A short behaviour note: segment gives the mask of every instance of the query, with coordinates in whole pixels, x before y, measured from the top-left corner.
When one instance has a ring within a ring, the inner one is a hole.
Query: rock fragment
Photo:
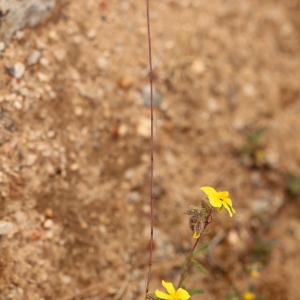
[[[25,65],[22,63],[19,62],[15,64],[10,66],[9,68],[8,66],[8,73],[13,77],[17,79],[18,79],[22,78],[25,72]]]
[[[53,227],[54,223],[51,219],[47,219],[43,224],[43,227],[46,229],[51,229]]]
[[[28,26],[31,27],[38,25],[42,21],[49,15],[50,11],[54,8],[57,1],[55,0],[28,0],[24,1],[16,0],[2,0],[0,3],[0,8],[3,15],[1,17],[0,36],[0,40],[6,41],[9,40],[14,33],[23,28]],[[18,33],[17,38],[22,37],[22,33]]]
[[[41,56],[41,52],[37,50],[33,50],[29,57],[28,56],[27,64],[30,66],[37,64],[39,61]]]
[[[119,79],[118,83],[119,87],[125,90],[127,90],[131,88],[134,82],[134,80],[131,76],[127,76],[127,75]]]
[[[4,42],[0,42],[0,53],[5,50],[5,43]]]
[[[138,135],[143,136],[141,137],[148,138],[150,135],[150,122],[148,118],[144,117],[140,119],[137,126],[137,131]]]
[[[127,201],[128,199],[128,202],[132,203],[136,203],[140,201],[140,197],[141,198],[139,193],[136,191],[131,192],[128,196]]]
[[[99,70],[100,71],[106,71],[108,67],[109,63],[107,58],[105,57],[102,57],[98,58],[98,59],[96,63]]]
[[[191,71],[196,75],[201,75],[205,72],[206,68],[204,62],[201,60],[198,59],[194,61],[193,62],[191,66]]]
[[[0,221],[0,236],[4,236],[9,234],[13,229],[13,227],[14,227],[12,223],[4,221]]]
[[[148,85],[146,86],[145,86],[142,92],[143,98],[143,102],[145,106],[150,107],[151,105],[151,93],[150,86]],[[159,92],[155,89],[153,89],[153,105],[154,107],[158,107],[161,105],[162,99],[162,98]]]

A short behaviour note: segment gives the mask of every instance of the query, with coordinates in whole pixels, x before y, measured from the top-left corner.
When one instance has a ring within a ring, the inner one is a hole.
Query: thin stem
[[[211,209],[208,214],[205,221],[202,229],[200,233],[200,237],[197,239],[195,241],[192,248],[191,249],[185,260],[184,266],[183,266],[181,274],[179,280],[177,288],[183,287],[182,286],[182,285],[188,273],[192,263],[192,259],[194,254],[194,252],[198,245],[202,236],[205,231],[207,227],[211,222],[212,209]]]
[[[151,35],[150,12],[150,0],[146,0],[146,15],[147,21],[148,43],[148,49],[149,71],[150,95],[150,106],[151,114],[150,119],[151,123],[150,144],[150,228],[151,226],[150,233],[150,248],[149,252],[148,271],[147,279],[146,283],[145,300],[149,291],[149,287],[151,279],[152,273],[152,263],[153,251],[154,237],[153,239],[154,231],[154,214],[153,216],[154,208],[153,186],[154,160],[154,139],[153,110],[153,78],[152,55]]]

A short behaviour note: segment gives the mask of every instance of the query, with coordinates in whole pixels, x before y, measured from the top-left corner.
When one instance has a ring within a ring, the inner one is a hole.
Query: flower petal
[[[224,199],[229,197],[229,192],[227,191],[220,191],[222,192],[218,192],[218,194],[219,198],[223,199],[224,201]]]
[[[200,233],[196,231],[194,231],[193,236],[194,239],[199,239],[200,237]]]
[[[228,205],[232,207],[232,202],[230,198],[226,197],[227,198],[223,198],[223,201],[228,204]]]
[[[231,218],[233,215],[233,211],[231,207],[232,206],[230,206],[226,203],[224,201],[223,205],[224,207],[228,212]]]
[[[159,290],[156,290],[155,292],[155,296],[160,299],[164,299],[169,300],[171,299],[171,295],[169,295]]]
[[[179,288],[176,293],[177,299],[180,300],[188,300],[190,298],[190,294],[184,289],[183,288]]]
[[[243,299],[246,300],[254,300],[256,297],[254,293],[250,292],[247,292],[243,294]]]
[[[215,189],[209,186],[204,186],[200,187],[201,190],[202,191],[208,196],[214,194],[218,193],[217,192]]]
[[[230,208],[233,214],[234,212],[235,214],[235,209],[233,207],[232,202],[230,198],[226,198],[225,200],[224,198],[224,201]]]
[[[218,197],[214,196],[209,196],[208,198],[210,203],[213,207],[220,208],[221,208],[223,204],[221,200]]]
[[[218,196],[218,192],[213,188],[208,186],[204,186],[200,188],[207,196],[211,205],[214,207],[220,207],[222,206],[222,202],[219,198]]]
[[[168,293],[172,295],[173,294],[175,293],[175,289],[172,283],[171,282],[167,282],[163,280],[162,283],[163,287],[167,290]]]

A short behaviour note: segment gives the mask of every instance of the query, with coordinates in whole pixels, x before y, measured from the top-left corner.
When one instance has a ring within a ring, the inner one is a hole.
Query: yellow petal
[[[224,200],[224,199],[229,197],[229,192],[227,191],[221,191],[223,192],[218,192],[218,196],[222,199]]]
[[[175,289],[172,283],[170,282],[165,282],[163,279],[162,284],[165,289],[166,289],[168,293],[172,295],[173,294],[175,293]]]
[[[194,231],[193,236],[194,239],[196,239],[200,238],[200,233],[196,231]]]
[[[247,292],[243,294],[243,299],[246,300],[252,300],[256,299],[256,295],[254,293],[250,292]]]
[[[235,209],[233,207],[232,202],[230,198],[226,198],[225,200],[224,198],[224,201],[230,208],[233,214],[234,212],[235,214]]]
[[[222,202],[219,198],[218,196],[218,192],[213,188],[208,186],[205,186],[200,188],[207,196],[211,205],[214,207],[220,207],[222,206]]]
[[[171,295],[169,295],[159,290],[156,290],[155,292],[155,296],[160,299],[164,299],[169,300],[171,299]]]
[[[179,288],[176,293],[177,299],[180,300],[188,300],[190,298],[190,294],[184,289],[183,288]]]
[[[233,216],[233,212],[231,207],[226,203],[224,201],[223,205],[224,207],[228,212],[231,218]]]
[[[217,197],[212,196],[208,197],[209,201],[212,206],[217,208],[221,208],[223,204],[222,205],[222,201]]]
[[[230,198],[226,197],[227,198],[223,198],[223,201],[228,204],[228,205],[232,207],[232,202]]]
[[[215,189],[209,186],[204,186],[200,187],[201,190],[202,191],[208,196],[214,194],[218,193],[217,192]]]

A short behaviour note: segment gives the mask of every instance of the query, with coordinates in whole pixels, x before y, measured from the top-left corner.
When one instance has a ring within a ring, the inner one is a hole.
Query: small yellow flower
[[[185,290],[186,289],[180,288],[176,290],[171,282],[168,282],[162,281],[162,284],[165,289],[166,289],[167,293],[157,290],[155,292],[155,296],[160,299],[173,300],[187,300],[190,298],[190,294]]]
[[[254,293],[250,292],[245,292],[243,295],[243,300],[255,300],[256,299],[256,295]]]
[[[199,232],[195,230],[193,234],[193,238],[195,239],[199,239],[200,237],[200,233]]]
[[[251,270],[250,274],[252,278],[258,278],[260,275],[260,273],[256,270]]]
[[[207,196],[211,205],[216,208],[222,209],[224,207],[228,212],[230,216],[231,218],[235,212],[235,209],[233,208],[231,199],[229,197],[229,192],[225,191],[218,192],[213,188],[208,186],[204,186],[200,188]]]
[[[252,266],[250,270],[250,274],[252,278],[258,278],[260,275],[259,266],[256,264],[252,265]]]

